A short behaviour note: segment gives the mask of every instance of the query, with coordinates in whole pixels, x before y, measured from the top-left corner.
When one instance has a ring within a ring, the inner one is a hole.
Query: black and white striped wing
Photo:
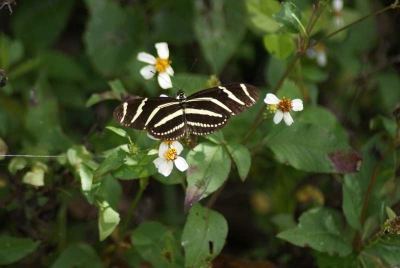
[[[146,130],[154,137],[167,140],[166,137],[169,136],[169,140],[177,139],[185,134],[183,112],[181,108],[179,100],[167,97],[159,97],[157,98],[144,98],[128,101],[121,104],[115,109],[113,115],[115,120],[121,125],[140,130]]]
[[[219,130],[226,125],[231,117],[242,112],[256,103],[259,97],[259,92],[257,88],[251,85],[245,84],[232,84],[215,87],[197,92],[188,97],[185,104],[185,117],[190,133],[197,135],[206,135]]]

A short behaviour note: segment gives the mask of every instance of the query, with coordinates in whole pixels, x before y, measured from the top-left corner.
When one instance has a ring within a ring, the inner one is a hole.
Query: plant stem
[[[123,225],[121,229],[120,236],[120,238],[123,238],[125,235],[126,231],[128,227],[134,212],[148,184],[148,178],[140,178],[139,181],[139,185],[140,185],[139,189],[134,198],[128,212],[127,216]]]
[[[381,167],[384,162],[388,157],[396,148],[399,143],[400,143],[400,139],[399,139],[394,141],[394,142],[381,158],[376,165],[373,171],[368,188],[364,201],[362,209],[362,211],[360,219],[361,226],[363,226],[365,222],[366,214],[368,207],[369,202],[372,192],[373,187],[378,175],[378,173]],[[353,241],[353,250],[355,251],[359,249],[361,245],[361,236],[360,231],[357,231]]]
[[[398,2],[397,0],[392,4],[391,4],[388,6],[370,14],[363,17],[341,28],[331,33],[319,40],[313,44],[311,44],[308,48],[315,46],[319,43],[320,43],[333,36],[361,22],[369,18],[377,15],[386,11],[390,9],[395,9],[400,7],[399,5],[398,7]]]

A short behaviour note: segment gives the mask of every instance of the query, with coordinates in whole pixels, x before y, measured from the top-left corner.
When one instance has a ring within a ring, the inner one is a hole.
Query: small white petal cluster
[[[189,167],[185,159],[178,155],[182,152],[183,148],[182,144],[177,141],[169,142],[164,141],[160,145],[158,153],[159,157],[154,160],[153,162],[158,170],[158,172],[166,177],[170,175],[173,169],[174,163],[176,167],[179,171],[184,171]]]
[[[266,98],[265,97],[264,102],[269,105],[268,109],[276,113],[273,119],[274,123],[276,124],[280,123],[283,119],[288,126],[289,126],[294,122],[292,117],[290,114],[291,110],[295,111],[299,111],[303,110],[303,103],[301,99],[296,99],[292,100],[288,99],[280,99],[275,95],[271,93],[267,93]]]
[[[333,16],[334,24],[338,27],[342,27],[344,24],[343,16],[342,12],[343,6],[343,0],[333,0],[332,5],[334,13],[334,18]]]
[[[144,79],[149,79],[153,78],[156,73],[158,73],[158,82],[161,88],[165,89],[172,88],[172,83],[170,77],[174,75],[174,72],[170,64],[168,44],[164,42],[156,43],[155,46],[157,50],[158,57],[154,57],[154,56],[145,52],[140,52],[137,57],[138,60],[149,64],[142,68],[140,72]]]
[[[314,46],[308,49],[306,52],[307,57],[311,58],[312,59],[316,59],[317,64],[322,67],[326,66],[327,62],[327,60],[326,49],[324,45],[320,43],[319,43]]]

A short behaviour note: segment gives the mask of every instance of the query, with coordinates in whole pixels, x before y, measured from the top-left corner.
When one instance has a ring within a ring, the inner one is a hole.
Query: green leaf
[[[67,152],[67,158],[70,165],[77,169],[79,168],[79,164],[83,162],[87,163],[88,161],[92,159],[92,154],[82,145],[78,145],[80,146],[74,146],[68,149]]]
[[[125,164],[120,167],[113,172],[113,174],[116,178],[129,180],[132,179],[136,179],[150,176],[158,172],[153,162],[156,156],[152,155],[148,155],[145,153],[140,153],[134,155],[127,158]]]
[[[268,147],[274,152],[275,156],[279,162],[289,164],[298,169],[313,172],[340,173],[350,173],[358,171],[361,159],[360,155],[356,152],[345,142],[337,139],[332,133],[317,125],[299,122],[295,121],[292,126],[287,126],[283,123],[277,125],[270,131],[265,139]]]
[[[140,225],[133,232],[131,238],[132,244],[143,259],[151,263],[155,267],[180,267],[177,262],[182,262],[183,257],[181,253],[181,249],[172,233],[164,226],[158,222],[145,222]]]
[[[21,238],[13,237],[5,235],[1,235],[0,238],[0,264],[3,265],[11,264],[20,260],[28,255],[32,252],[36,250],[40,243],[39,241],[35,242],[31,239],[27,238]]]
[[[12,158],[8,166],[8,171],[14,175],[15,175],[17,171],[24,169],[26,167],[27,163],[26,159],[18,157],[14,158]]]
[[[393,119],[391,119],[382,115],[377,115],[371,120],[369,125],[371,130],[379,130],[383,129],[388,133],[394,138],[396,138],[396,121]]]
[[[124,86],[120,80],[119,79],[115,79],[108,82],[108,84],[111,88],[112,90],[119,100],[121,100],[122,95],[125,94],[125,95],[128,94]]]
[[[297,6],[290,2],[284,2],[281,4],[281,8],[278,13],[274,15],[275,18],[278,23],[282,25],[285,30],[290,33],[296,34],[300,32],[304,33],[305,35],[305,31],[304,27],[301,23],[301,17],[302,17],[300,9]]]
[[[52,51],[50,50],[41,55],[41,63],[50,78],[58,79],[68,81],[78,81],[76,82],[82,81],[86,79],[85,69],[80,66],[73,58],[57,51]]]
[[[186,210],[198,201],[217,190],[227,179],[230,171],[231,161],[227,152],[222,145],[217,145],[209,142],[205,142],[198,145],[192,150],[188,154],[186,159],[189,165],[189,168],[187,172],[187,179],[188,185],[186,193],[185,204]]]
[[[284,73],[287,67],[287,65],[286,61],[278,59],[274,57],[270,57],[267,65],[266,66],[265,75],[266,75],[269,86],[272,88],[276,86],[280,78]]]
[[[203,207],[199,204],[197,204],[191,208],[187,221],[184,228],[181,241],[185,251],[185,267],[206,267],[221,251],[225,243],[228,231],[228,226],[224,217],[219,213]]]
[[[50,2],[44,1],[28,0],[18,3],[18,7],[13,15],[12,26],[15,38],[22,40],[25,45],[26,46],[35,50],[41,50],[53,44],[63,32],[63,30],[67,22],[75,1],[54,0]],[[35,43],[31,41],[35,39]]]
[[[348,136],[346,131],[333,113],[329,110],[321,106],[308,106],[298,115],[298,120],[320,126],[331,132],[341,141],[348,142],[349,140]]]
[[[246,31],[246,24],[245,7],[242,0],[231,1],[227,0],[215,0],[210,2],[208,7],[205,2],[201,0],[195,0],[195,8],[194,31],[203,53],[207,61],[212,66],[212,71],[216,74],[220,74],[228,60],[231,58],[243,39]]]
[[[119,72],[129,60],[139,43],[137,39],[139,35],[139,15],[132,12],[132,9],[123,9],[114,1],[103,1],[103,4],[96,4],[89,0],[84,1],[89,8],[90,14],[84,35],[84,40],[86,47],[86,52],[89,56],[95,68],[102,74],[108,76]]]
[[[344,182],[342,186],[343,190],[343,201],[342,206],[345,217],[350,226],[357,230],[361,231],[362,226],[360,221],[361,219],[361,212],[363,204],[362,199],[363,195],[361,190],[360,183],[357,179],[357,177],[352,174],[346,174],[344,178]]]
[[[224,136],[222,131],[219,131],[215,132],[211,134],[204,136],[206,139],[216,144],[220,144],[218,145],[225,143],[225,141]]]
[[[251,156],[249,150],[245,147],[239,144],[229,145],[228,143],[227,148],[229,153],[233,159],[238,169],[238,172],[241,179],[243,181],[245,180],[247,176],[250,169],[251,163]]]
[[[44,171],[41,169],[39,168],[35,168],[25,174],[23,178],[23,182],[34,186],[44,186]]]
[[[8,147],[4,140],[0,137],[0,161],[4,159],[6,157],[3,155],[6,155],[8,150]]]
[[[100,241],[102,241],[106,239],[114,230],[118,224],[120,220],[120,216],[119,216],[118,212],[114,211],[108,203],[108,202],[104,200],[100,205],[99,208],[99,216],[98,221],[99,231],[99,235]]]
[[[280,3],[275,0],[247,0],[246,5],[247,11],[249,15],[251,23],[259,30],[269,33],[279,31],[279,25],[272,16],[274,14],[278,12],[280,8]]]
[[[81,188],[89,203],[92,204],[93,204],[94,199],[94,195],[90,193],[92,188],[93,178],[92,169],[88,166],[83,163],[80,163],[78,167],[78,172],[80,177],[81,183]]]
[[[390,267],[394,267],[400,264],[400,235],[386,235],[380,238],[377,242],[372,244],[368,247],[360,254],[360,258],[364,259],[368,258],[368,254],[371,262],[378,267],[382,267],[382,262]]]
[[[276,58],[280,59],[284,59],[286,58],[294,52],[295,48],[294,42],[291,36],[283,34],[269,34],[264,36],[263,40],[264,46],[271,55]]]
[[[101,260],[94,249],[90,246],[84,243],[80,243],[76,244],[73,244],[66,248],[52,265],[51,268],[92,268],[102,268],[103,266]]]
[[[107,126],[106,129],[107,129],[122,137],[127,138],[129,138],[129,136],[127,132],[123,129],[110,126]]]
[[[5,70],[9,70],[11,66],[22,59],[24,51],[22,42],[18,40],[12,40],[8,38],[4,33],[0,35],[0,64],[1,68]]]
[[[93,176],[98,176],[113,171],[117,169],[123,165],[127,156],[126,152],[121,149],[115,151],[104,160],[93,172]]]
[[[321,83],[327,80],[329,76],[327,72],[322,69],[314,64],[312,65],[308,64],[310,65],[303,65],[302,68],[302,73],[304,77],[305,80],[309,80],[309,81],[317,83]]]
[[[114,178],[110,175],[103,177],[98,185],[96,185],[97,188],[95,190],[96,197],[100,197],[107,201],[110,206],[115,210],[118,210],[118,205],[120,201],[122,193],[122,187],[118,180]],[[92,190],[93,188],[94,186],[92,186]]]
[[[333,256],[330,255],[326,253],[316,252],[313,253],[317,262],[317,267],[322,268],[334,268],[332,267],[350,268],[359,267],[358,260],[358,256],[354,253],[351,254],[345,257]]]
[[[299,220],[298,227],[279,233],[277,237],[285,240],[295,245],[302,247],[310,247],[321,252],[326,252],[330,254],[336,254],[340,256],[346,256],[351,253],[352,249],[351,242],[344,239],[348,236],[343,236],[343,232],[340,214],[332,210],[324,208],[314,208],[302,214]]]

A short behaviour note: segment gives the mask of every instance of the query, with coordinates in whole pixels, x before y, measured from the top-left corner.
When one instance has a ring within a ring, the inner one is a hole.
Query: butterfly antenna
[[[181,88],[182,89],[183,89],[187,81],[188,77],[195,65],[197,61],[197,58],[196,58],[193,63],[189,71],[189,73],[186,77],[184,82]]]

